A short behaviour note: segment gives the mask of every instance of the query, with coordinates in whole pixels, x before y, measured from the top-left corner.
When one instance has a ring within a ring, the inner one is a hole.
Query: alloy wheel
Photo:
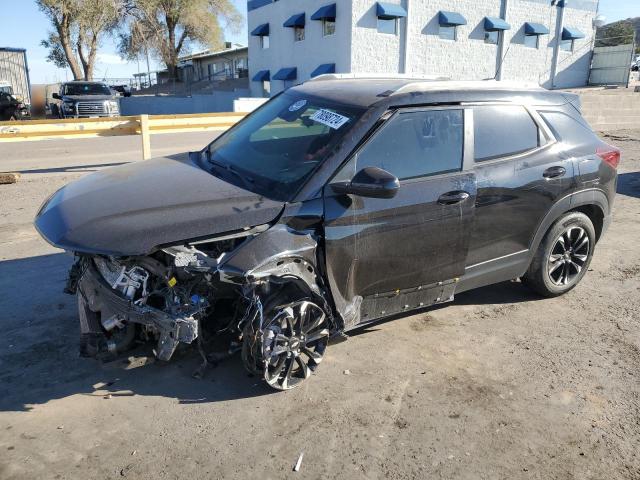
[[[326,315],[322,308],[310,301],[304,300],[277,307],[274,311],[273,319],[264,327],[262,340],[264,365],[264,377],[268,384],[274,388],[281,390],[287,390],[295,387],[308,378],[322,360],[328,343],[330,332]]]
[[[583,228],[574,226],[565,230],[556,240],[551,250],[547,263],[547,271],[551,282],[558,286],[566,286],[572,284],[579,276],[588,258],[590,250],[590,243],[588,234]]]

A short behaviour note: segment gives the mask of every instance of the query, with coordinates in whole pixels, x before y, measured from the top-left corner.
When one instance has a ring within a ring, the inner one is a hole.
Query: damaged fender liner
[[[120,315],[124,320],[134,323],[155,327],[160,333],[156,355],[161,360],[169,361],[179,342],[192,343],[198,336],[198,320],[192,317],[172,316],[163,311],[147,306],[139,306],[120,296],[100,278],[100,274],[90,262],[78,283],[78,291],[81,297],[80,301],[85,301],[89,309],[94,312],[100,311],[102,316]]]

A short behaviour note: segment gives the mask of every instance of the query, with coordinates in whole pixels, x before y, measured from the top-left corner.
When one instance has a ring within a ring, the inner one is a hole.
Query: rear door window
[[[539,144],[539,134],[537,125],[524,107],[516,105],[507,105],[503,106],[474,106],[474,156],[476,162],[486,161],[522,153],[537,148]]]
[[[459,171],[462,169],[463,157],[464,131],[463,110],[448,109],[444,110],[434,110],[402,112],[392,118],[364,147],[359,153],[357,159],[357,170],[371,166],[382,168],[403,180]]]

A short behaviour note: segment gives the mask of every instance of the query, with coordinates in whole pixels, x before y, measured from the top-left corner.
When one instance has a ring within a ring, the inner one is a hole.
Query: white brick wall
[[[337,72],[350,72],[351,16],[350,0],[337,0],[336,34],[322,37],[322,21],[313,21],[309,18],[322,6],[331,3],[331,0],[282,0],[248,12],[248,34],[263,23],[270,23],[270,48],[265,50],[260,48],[260,38],[249,35],[249,76],[252,95],[261,96],[261,84],[250,80],[260,70],[270,70],[272,77],[280,68],[297,67],[297,84],[309,79],[311,72],[321,64],[335,63]],[[283,23],[292,15],[306,12],[305,41],[294,42],[294,33],[292,28],[283,27]],[[284,81],[271,80],[271,95],[280,92],[284,87]]]
[[[270,69],[272,75],[281,67],[298,67],[298,83],[307,80],[311,71],[323,63],[336,63],[337,72],[398,73],[404,70],[404,37],[408,28],[409,35],[406,73],[412,73],[445,76],[455,79],[475,79],[494,78],[498,65],[498,46],[484,43],[484,16],[500,16],[502,2],[507,1],[506,20],[512,28],[504,33],[502,79],[531,81],[550,87],[551,66],[556,42],[556,27],[559,8],[550,4],[550,0],[385,0],[390,3],[400,4],[409,10],[409,19],[401,19],[398,36],[377,33],[376,0],[280,0],[275,3],[249,12],[249,31],[262,23],[271,22],[271,49],[259,50],[259,37],[249,37],[250,77],[259,70]],[[568,0],[564,16],[564,26],[578,28],[587,38],[576,41],[574,52],[559,52],[555,87],[560,88],[583,85],[587,82],[593,33],[592,21],[596,13],[597,0]],[[439,39],[438,13],[441,9],[461,13],[466,19],[468,24],[458,28],[458,38],[456,42]],[[328,38],[321,37],[321,22],[311,21],[310,17],[320,6],[336,1],[338,9],[336,35]],[[299,44],[293,43],[293,32],[281,25],[289,16],[303,11],[307,13],[307,29],[305,41]],[[541,36],[538,50],[523,46],[525,22],[541,23],[550,29],[550,34]],[[272,93],[282,90],[282,81],[273,81]],[[256,93],[259,85],[252,81],[252,92]]]

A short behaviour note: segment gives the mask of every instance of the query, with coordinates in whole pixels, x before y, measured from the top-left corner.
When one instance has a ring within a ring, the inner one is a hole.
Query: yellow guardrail
[[[225,112],[226,113],[127,116],[108,118],[104,118],[37,120],[10,122],[0,122],[0,142],[14,142],[110,136],[131,135],[141,135],[142,141],[143,159],[151,158],[149,136],[155,134],[201,131],[223,131],[232,126],[244,117],[247,113]]]

